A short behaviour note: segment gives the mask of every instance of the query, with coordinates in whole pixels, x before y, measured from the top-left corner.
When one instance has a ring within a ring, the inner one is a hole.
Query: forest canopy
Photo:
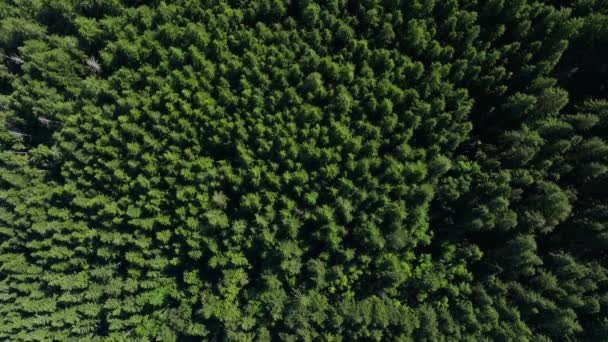
[[[608,339],[608,8],[604,0],[254,0],[167,1],[71,0],[7,0],[0,2],[0,340],[21,341],[487,341],[600,341]]]

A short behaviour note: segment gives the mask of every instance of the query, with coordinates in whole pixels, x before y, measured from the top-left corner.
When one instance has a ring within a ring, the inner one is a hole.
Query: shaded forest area
[[[534,0],[209,0],[142,1],[96,0],[5,0],[0,2],[0,340],[21,341],[221,341],[605,341],[608,335],[608,6],[603,0],[540,1]]]

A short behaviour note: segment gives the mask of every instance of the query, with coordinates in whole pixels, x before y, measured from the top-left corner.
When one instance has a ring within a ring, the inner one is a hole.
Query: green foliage
[[[327,340],[415,341],[602,341],[608,335],[608,101],[605,97],[608,75],[608,10],[602,1],[419,1],[183,1],[11,1],[0,3],[0,340],[37,341]]]

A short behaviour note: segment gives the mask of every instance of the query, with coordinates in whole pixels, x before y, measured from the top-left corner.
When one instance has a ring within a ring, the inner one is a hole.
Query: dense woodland
[[[209,0],[142,1],[96,0],[4,0],[0,2],[0,340],[15,341],[280,341],[606,341],[608,334],[608,5],[604,0],[539,1],[535,0]]]

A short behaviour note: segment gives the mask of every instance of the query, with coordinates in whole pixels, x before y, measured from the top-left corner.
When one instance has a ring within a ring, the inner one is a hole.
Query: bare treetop
[[[101,66],[99,62],[95,59],[96,58],[92,56],[86,59],[86,63],[90,70],[92,72],[95,74],[99,74],[101,71]]]
[[[23,58],[18,56],[14,54],[10,56],[4,55],[5,54],[0,54],[2,57],[6,58],[15,63],[19,65],[24,64],[25,62]]]
[[[48,128],[60,127],[61,125],[61,123],[57,121],[48,119],[48,118],[43,117],[39,117],[38,120],[39,122]]]

